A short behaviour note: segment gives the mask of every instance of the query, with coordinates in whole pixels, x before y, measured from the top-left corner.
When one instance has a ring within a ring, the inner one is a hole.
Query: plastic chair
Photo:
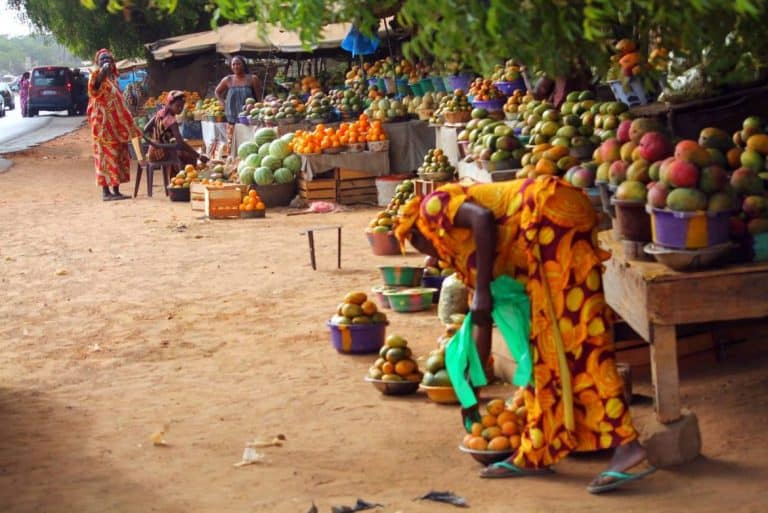
[[[180,170],[182,166],[176,150],[176,144],[168,144],[158,143],[149,139],[144,134],[141,141],[137,138],[133,139],[131,144],[128,145],[131,158],[137,161],[136,176],[133,198],[137,196],[140,185],[142,173],[146,170],[147,192],[148,197],[152,197],[154,171],[159,170],[162,172],[165,195],[168,196],[168,191],[171,169]],[[162,161],[150,162],[146,156],[149,146],[164,149],[168,158]]]

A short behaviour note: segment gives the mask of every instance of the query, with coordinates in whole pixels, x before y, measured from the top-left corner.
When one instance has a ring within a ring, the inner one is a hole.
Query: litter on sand
[[[271,447],[282,447],[283,443],[286,439],[285,435],[279,434],[271,439],[256,439],[246,443],[242,456],[240,461],[234,464],[235,467],[239,467],[264,462],[265,458],[264,453],[258,452],[256,449]]]
[[[153,433],[150,437],[150,439],[155,446],[169,446],[168,442],[165,440],[165,436],[169,430],[170,426],[170,423],[165,423],[161,429]]]
[[[379,507],[383,507],[383,505],[376,503],[371,503],[359,498],[354,506],[332,506],[332,513],[352,513],[365,510]]]
[[[276,447],[281,447],[286,438],[283,434],[278,434],[270,440],[268,439],[256,439],[246,444],[247,446],[255,448],[263,448],[275,446]]]
[[[449,491],[431,491],[426,494],[416,499],[419,500],[430,500],[432,501],[448,503],[458,507],[462,507],[469,508],[466,498],[458,496]]]

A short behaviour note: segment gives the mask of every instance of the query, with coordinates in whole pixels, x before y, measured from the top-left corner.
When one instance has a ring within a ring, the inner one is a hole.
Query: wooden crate
[[[240,186],[214,186],[205,188],[205,213],[208,218],[213,219],[217,219],[240,218],[240,213],[239,206],[242,199],[242,195]]]
[[[337,196],[339,203],[345,204],[358,203],[377,203],[377,188],[375,182],[375,178],[372,177],[368,178],[362,178],[337,181]]]
[[[226,184],[219,186],[206,185],[199,183],[192,183],[190,186],[190,198],[191,210],[196,211],[205,212],[205,193],[208,188],[216,190],[227,189],[241,189],[241,196],[246,188],[238,184]]]
[[[315,200],[319,200],[336,201],[337,197],[336,192],[336,182],[335,178],[321,178],[309,181],[302,179],[298,180],[299,193],[300,197],[310,201]]]

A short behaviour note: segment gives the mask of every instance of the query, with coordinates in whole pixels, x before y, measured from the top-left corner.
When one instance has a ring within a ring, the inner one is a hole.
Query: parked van
[[[75,114],[75,108],[72,96],[72,71],[69,67],[55,66],[44,66],[31,69],[27,111],[29,116],[35,116],[41,111],[59,111],[66,110],[70,116]]]

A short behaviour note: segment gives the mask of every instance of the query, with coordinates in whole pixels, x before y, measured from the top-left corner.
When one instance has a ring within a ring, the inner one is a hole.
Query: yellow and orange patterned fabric
[[[613,448],[634,441],[637,437],[623,393],[623,382],[616,369],[612,338],[609,330],[612,314],[604,299],[601,276],[602,263],[609,255],[598,248],[596,240],[596,212],[584,192],[557,178],[544,177],[497,183],[465,185],[453,184],[445,185],[419,201],[404,205],[394,232],[402,242],[413,225],[432,242],[441,258],[456,270],[468,286],[475,287],[475,242],[469,229],[455,227],[453,223],[459,207],[466,202],[472,202],[491,210],[496,218],[497,234],[493,278],[506,274],[524,283],[531,302],[531,324],[530,339],[534,365],[534,381],[519,394],[527,412],[526,427],[521,437],[521,444],[514,455],[514,463],[520,467],[538,468],[552,465],[571,452]],[[543,279],[548,282],[572,380],[575,427],[573,431],[566,430],[554,333],[548,312]]]
[[[130,157],[127,145],[132,138],[140,136],[140,132],[136,126],[134,120],[125,103],[121,92],[118,86],[116,75],[104,78],[98,89],[95,84],[98,73],[98,68],[91,73],[88,86],[89,101],[87,113],[92,135],[92,146],[97,186],[113,186],[128,182],[130,178]],[[98,53],[95,62],[98,62]]]

